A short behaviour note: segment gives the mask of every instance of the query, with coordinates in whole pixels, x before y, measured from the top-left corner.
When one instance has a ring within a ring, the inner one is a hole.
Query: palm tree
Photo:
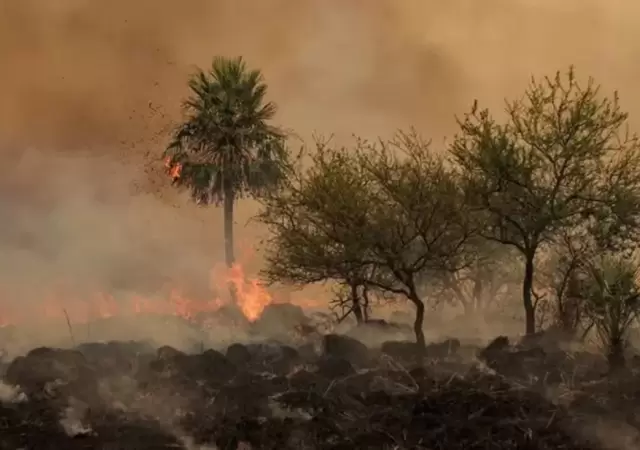
[[[268,123],[276,114],[276,104],[265,101],[267,87],[259,70],[249,70],[241,57],[230,59],[216,56],[209,71],[198,70],[189,81],[191,95],[183,104],[185,119],[174,131],[171,141],[164,154],[166,163],[175,184],[188,188],[194,200],[199,204],[223,204],[226,265],[230,267],[235,263],[233,221],[235,200],[248,196],[258,196],[266,190],[277,186],[284,175],[284,165],[287,160],[284,132]],[[231,297],[235,301],[235,290],[231,287]]]
[[[610,368],[614,372],[624,367],[625,361],[624,355],[629,331],[640,313],[640,296],[638,282],[638,277],[640,270],[638,262],[619,255],[601,255],[585,264],[585,269],[586,278],[584,282],[585,313],[595,327],[598,337],[605,348]]]

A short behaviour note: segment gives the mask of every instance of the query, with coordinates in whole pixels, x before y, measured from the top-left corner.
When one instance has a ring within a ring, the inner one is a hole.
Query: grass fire
[[[158,298],[151,298],[134,295],[127,299],[116,299],[112,295],[98,291],[90,295],[75,297],[65,293],[62,287],[58,293],[43,294],[42,301],[32,305],[15,306],[18,304],[6,299],[7,309],[0,314],[0,326],[18,325],[27,322],[56,320],[62,318],[68,318],[72,324],[86,324],[94,320],[143,314],[174,316],[193,322],[201,315],[217,311],[230,301],[216,297],[205,300],[197,300],[184,295],[178,288],[170,288],[166,295]],[[231,283],[238,294],[236,305],[248,321],[256,321],[266,306],[272,303],[272,297],[264,286],[256,279],[248,279],[239,263],[234,265],[228,270],[212,270],[212,285],[216,289],[212,292],[220,292],[221,287],[225,288]]]

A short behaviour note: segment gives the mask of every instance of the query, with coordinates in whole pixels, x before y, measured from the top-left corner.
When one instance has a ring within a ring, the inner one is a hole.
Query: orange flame
[[[169,175],[172,179],[174,181],[178,180],[180,178],[182,171],[182,164],[178,163],[174,163],[172,159],[170,157],[166,157],[168,158],[165,158],[165,167],[167,168]]]
[[[242,267],[238,264],[234,264],[229,272],[229,281],[232,283],[236,290],[239,306],[245,316],[249,321],[253,321],[257,320],[266,306],[272,303],[272,297],[264,287],[260,284],[258,280],[247,280],[244,274]]]
[[[29,309],[30,304],[16,307],[16,303],[0,302],[0,327],[42,320],[69,320],[74,323],[86,323],[94,319],[145,314],[176,316],[189,321],[195,321],[203,314],[215,312],[230,301],[215,297],[208,300],[195,300],[183,295],[180,289],[172,288],[165,298],[148,298],[140,295],[134,296],[127,301],[119,300],[108,294],[99,292],[90,298],[79,298],[67,293],[55,292],[44,297],[42,302],[33,310]],[[241,265],[237,264],[230,269],[226,269],[220,276],[219,269],[215,268],[212,272],[212,285],[216,291],[221,291],[230,283],[235,289],[238,307],[249,321],[257,320],[266,306],[273,302],[272,296],[258,280],[247,278]]]
[[[32,310],[33,302],[0,302],[0,327],[15,324],[45,320],[69,320],[74,323],[86,323],[94,319],[143,314],[169,315],[180,317],[190,321],[195,321],[204,314],[217,311],[230,301],[215,297],[205,301],[188,298],[180,289],[173,287],[165,298],[150,298],[138,295],[127,300],[117,299],[108,293],[98,292],[91,296],[79,298],[65,290],[57,289],[43,297],[43,301]],[[211,274],[212,290],[216,292],[225,291],[228,284],[233,285],[236,295],[237,305],[248,321],[256,321],[266,307],[274,301],[271,294],[258,280],[247,277],[242,265],[234,264],[231,268],[220,271],[220,267],[215,267]],[[182,165],[173,162],[171,158],[165,158],[165,165],[174,181],[181,176]],[[310,302],[304,301],[304,305],[298,302],[291,302],[302,306],[310,306]],[[243,253],[251,252],[251,248],[245,248]]]

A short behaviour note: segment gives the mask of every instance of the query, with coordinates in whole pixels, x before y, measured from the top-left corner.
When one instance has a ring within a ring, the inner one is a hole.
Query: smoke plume
[[[214,55],[243,56],[250,66],[262,69],[270,86],[270,98],[279,104],[278,123],[306,137],[313,132],[375,136],[412,124],[439,143],[455,130],[455,114],[462,114],[477,97],[487,106],[500,108],[504,97],[518,95],[532,75],[548,75],[575,63],[579,76],[594,76],[607,92],[619,89],[624,107],[636,114],[640,103],[640,41],[635,27],[640,7],[634,0],[484,0],[301,0],[237,1],[208,0],[65,1],[5,0],[0,7],[0,149],[4,164],[0,164],[0,282],[6,298],[21,302],[40,299],[40,292],[59,282],[99,287],[106,292],[148,292],[171,279],[189,280],[189,285],[206,287],[209,266],[222,257],[221,211],[198,209],[168,185],[159,157],[171,126],[181,117],[180,102],[187,95],[186,78],[197,67],[207,67]],[[249,201],[240,204],[238,238],[251,246],[261,230],[243,226],[256,208]]]

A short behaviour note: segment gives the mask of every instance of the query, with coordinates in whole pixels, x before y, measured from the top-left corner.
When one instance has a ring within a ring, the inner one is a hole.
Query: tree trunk
[[[363,314],[357,289],[357,284],[351,284],[351,289],[352,311],[356,319],[357,324],[363,324],[364,320]]]
[[[473,294],[473,309],[476,314],[483,310],[484,302],[485,288],[484,283],[480,276],[474,281]]]
[[[535,311],[532,299],[532,294],[534,270],[534,255],[532,251],[531,254],[525,255],[525,272],[523,282],[523,302],[525,313],[526,335],[531,335],[535,333]]]
[[[369,308],[370,302],[369,300],[368,289],[366,285],[364,285],[362,290],[363,308],[363,317],[365,322],[369,322],[369,314],[370,310]]]
[[[224,196],[224,229],[225,251],[225,258],[227,267],[231,269],[235,263],[234,236],[234,215],[235,195],[232,189],[226,189]],[[233,282],[228,282],[231,299],[234,304],[237,304],[237,288]]]
[[[615,374],[621,372],[625,367],[624,342],[621,338],[612,338],[610,345],[609,351],[607,357],[609,368],[610,373]]]
[[[423,328],[425,308],[424,302],[420,298],[415,291],[411,293],[410,299],[416,307],[416,314],[414,322],[414,331],[416,338],[416,342],[420,351],[423,352],[426,348],[426,342]]]

